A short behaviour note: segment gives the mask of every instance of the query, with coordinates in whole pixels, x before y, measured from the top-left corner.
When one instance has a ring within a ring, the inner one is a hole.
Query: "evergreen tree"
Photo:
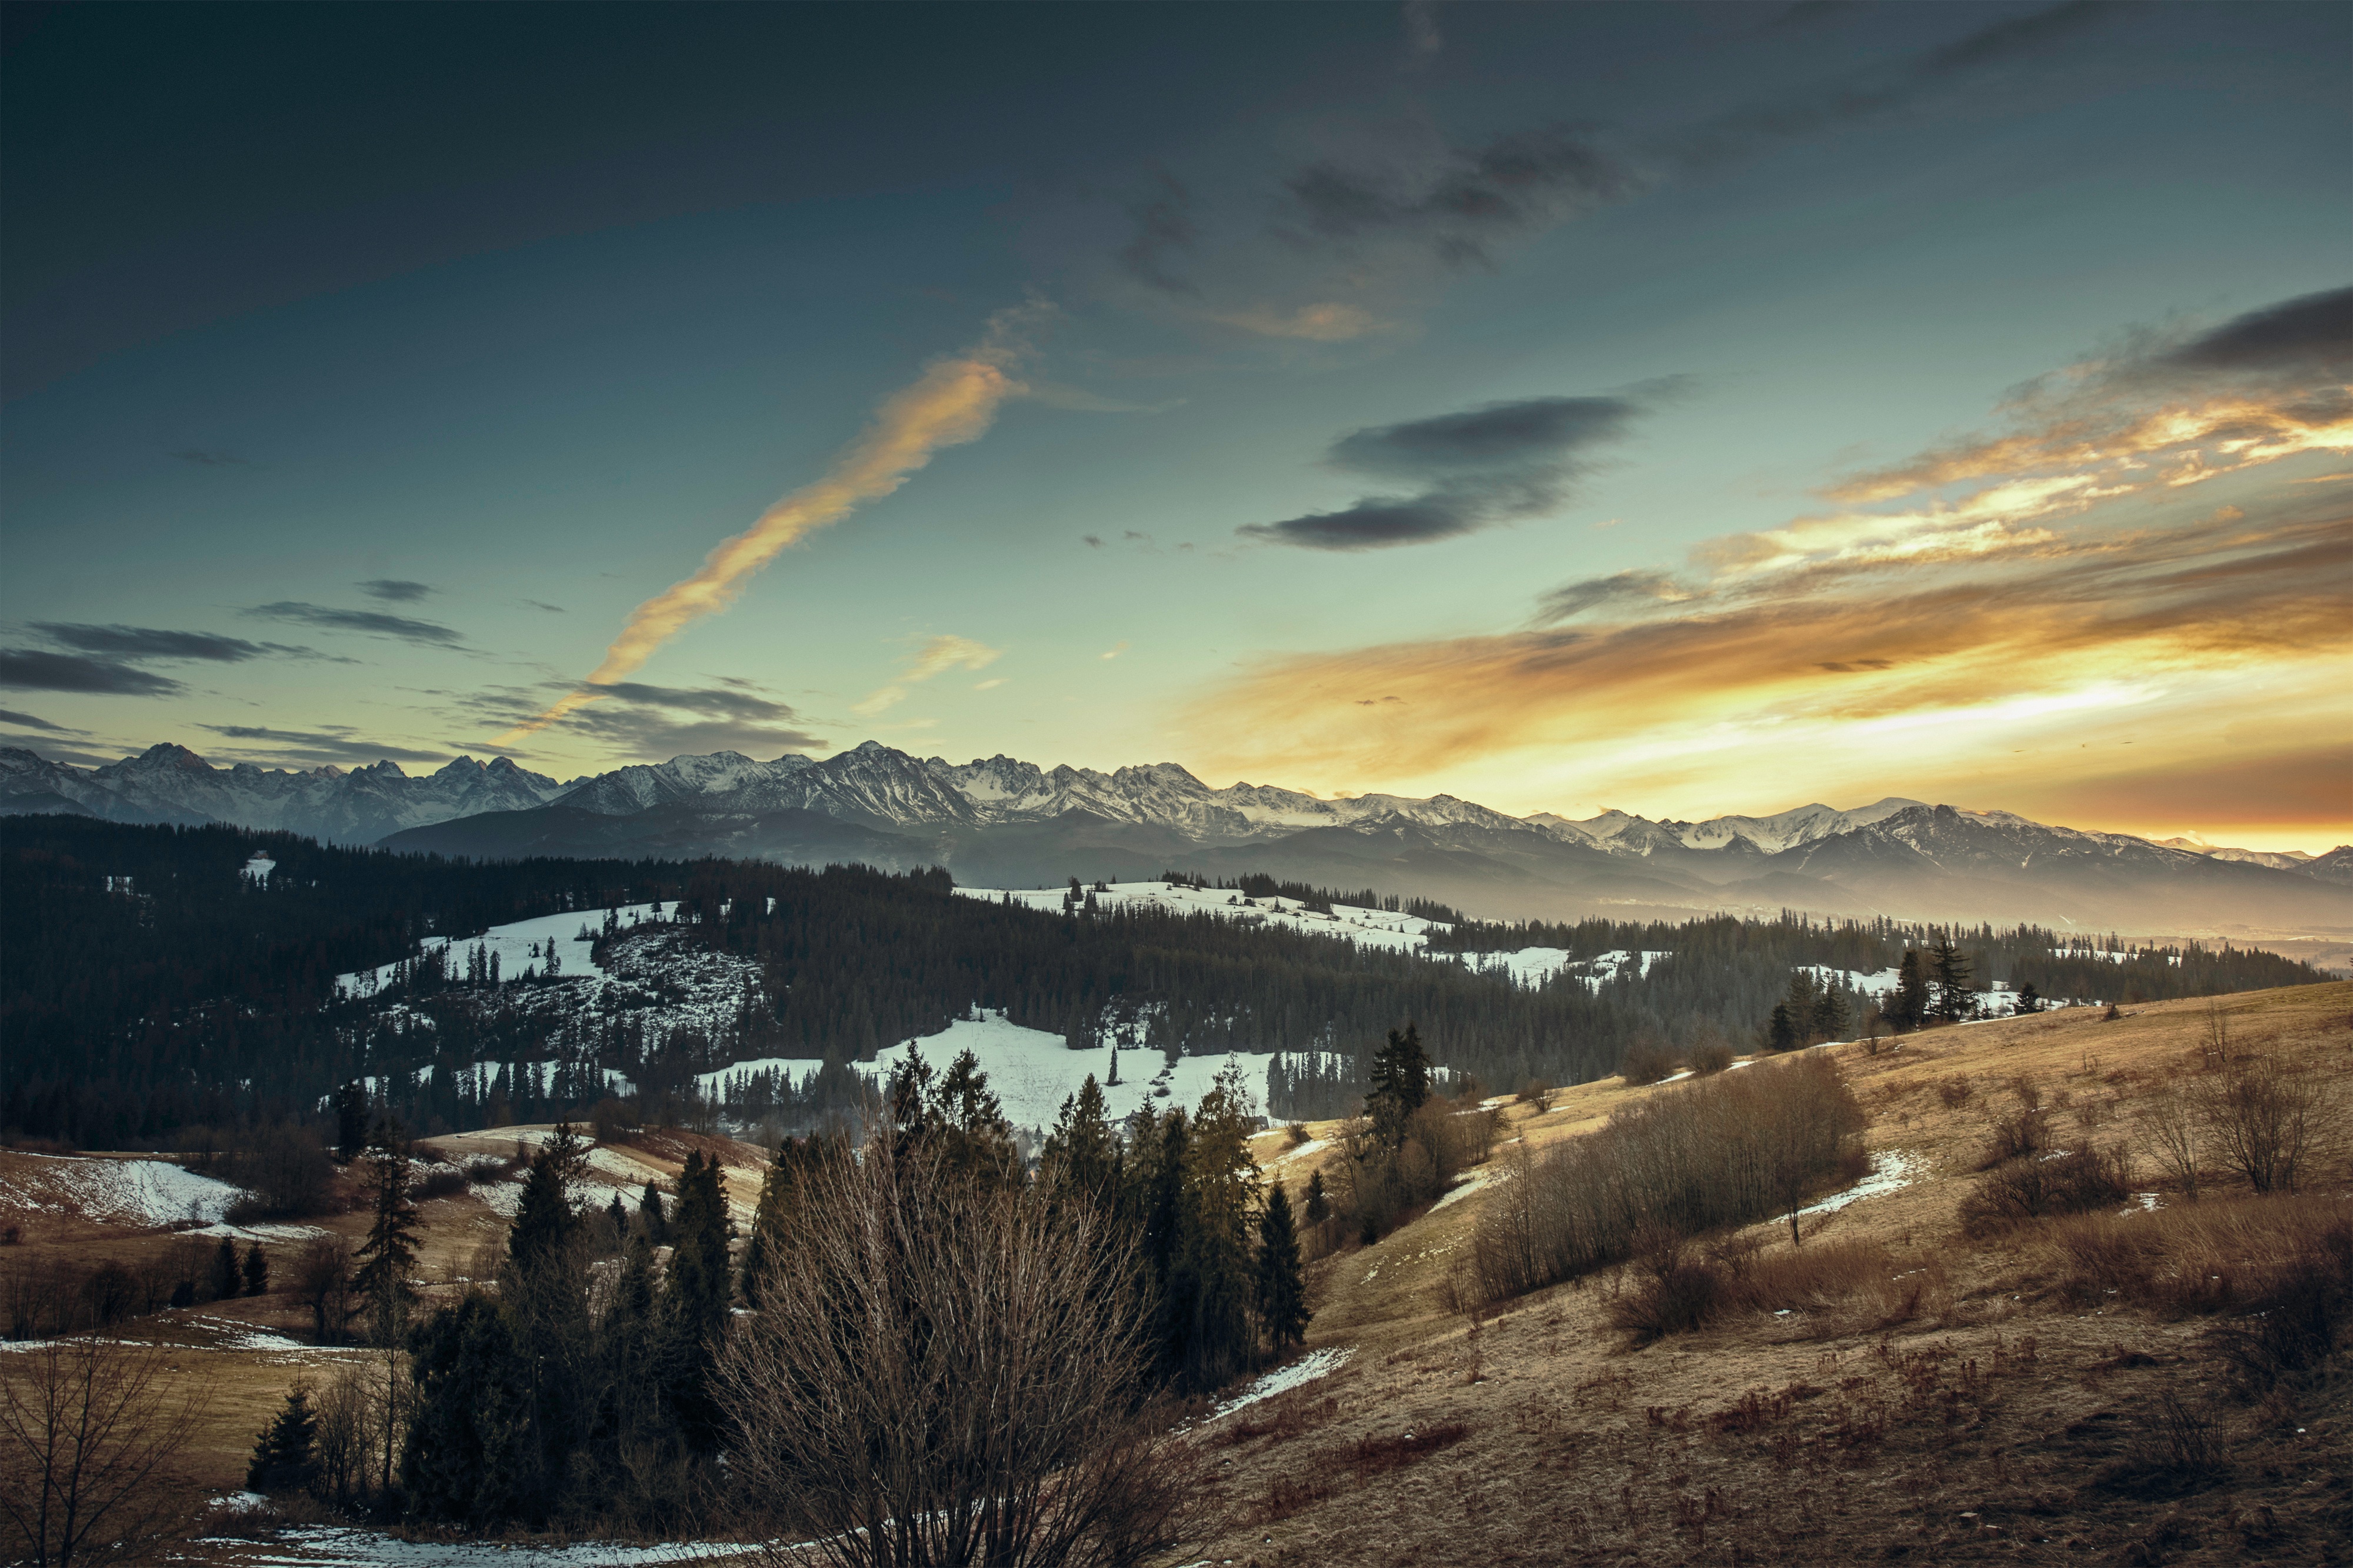
[[[1852,1024],[1852,1012],[1845,994],[1836,984],[1825,984],[1817,994],[1810,1018],[1810,1033],[1817,1038],[1826,1040],[1841,1040],[1847,1038]]]
[[[1309,1224],[1321,1226],[1330,1215],[1330,1204],[1325,1190],[1321,1169],[1311,1172],[1304,1206],[1304,1216]]]
[[[260,1245],[258,1241],[251,1244],[246,1257],[243,1268],[244,1294],[256,1297],[265,1294],[268,1289],[269,1265]]]
[[[1277,1355],[1301,1340],[1310,1315],[1306,1307],[1303,1263],[1291,1206],[1281,1182],[1272,1184],[1259,1226],[1260,1246],[1256,1271],[1256,1298],[1260,1320]]]
[[[660,1193],[652,1180],[649,1179],[644,1187],[639,1203],[638,1215],[643,1233],[652,1247],[669,1245],[669,1228]]]
[[[1797,1026],[1791,1017],[1787,1002],[1776,1004],[1769,1017],[1767,1034],[1767,1048],[1773,1052],[1783,1052],[1794,1048],[1799,1042]]]
[[[1814,973],[1809,969],[1800,968],[1792,972],[1782,1004],[1788,1021],[1796,1037],[1795,1045],[1811,1044],[1817,1010],[1820,1000],[1821,989]]]
[[[691,1446],[706,1453],[716,1445],[722,1418],[710,1390],[719,1348],[728,1324],[732,1301],[729,1248],[732,1228],[727,1215],[723,1177],[715,1157],[707,1161],[698,1152],[691,1152],[681,1173],[671,1258],[662,1304],[663,1388],[676,1420]]]
[[[1915,949],[1906,948],[1900,962],[1896,985],[1883,1010],[1892,1026],[1899,1032],[1918,1029],[1928,1016],[1929,996],[1926,980],[1923,971],[1920,952]]]
[[[606,1212],[610,1248],[617,1253],[626,1250],[630,1236],[629,1211],[617,1188]]]
[[[1429,1100],[1431,1062],[1421,1043],[1416,1025],[1409,1021],[1403,1032],[1389,1030],[1385,1046],[1375,1056],[1366,1108],[1384,1143],[1394,1148],[1402,1142],[1406,1122]]]
[[[526,1479],[533,1468],[528,1376],[508,1314],[496,1300],[478,1289],[421,1325],[411,1341],[417,1404],[401,1456],[401,1480],[409,1508],[427,1517],[456,1521],[480,1530],[517,1517]]]
[[[1934,1016],[1949,1023],[1967,1017],[1976,1009],[1976,995],[1970,985],[1971,963],[1947,934],[1937,938],[1931,951],[1931,970],[1935,992],[1929,1008]]]
[[[1120,1182],[1121,1162],[1117,1136],[1108,1119],[1103,1091],[1091,1073],[1074,1096],[1065,1098],[1055,1126],[1047,1138],[1040,1156],[1040,1177],[1061,1197],[1100,1203],[1110,1200]]]
[[[1248,1145],[1254,1121],[1238,1067],[1222,1070],[1193,1115],[1186,1163],[1187,1224],[1179,1256],[1194,1316],[1187,1338],[1187,1371],[1197,1388],[1219,1386],[1250,1358],[1255,1347],[1248,1319],[1253,1293],[1250,1233],[1258,1202],[1258,1172]]]
[[[220,1238],[213,1258],[209,1283],[213,1300],[227,1300],[240,1294],[242,1278],[241,1268],[233,1239],[226,1235]]]
[[[763,1179],[762,1188],[741,1268],[741,1290],[745,1306],[757,1307],[762,1280],[770,1264],[786,1245],[798,1217],[803,1159],[807,1146],[791,1138],[780,1140]]]
[[[2031,1015],[2044,1010],[2045,1003],[2031,980],[2021,984],[2014,1000],[2014,1012],[2021,1015]]]
[[[406,1150],[396,1127],[388,1121],[380,1121],[364,1157],[371,1218],[368,1235],[355,1254],[360,1265],[353,1279],[353,1289],[367,1304],[378,1344],[395,1343],[406,1303],[414,1296],[410,1279],[416,1267],[418,1216],[408,1196],[409,1169]]]
[[[590,1352],[586,1270],[581,1219],[573,1205],[572,1191],[585,1167],[585,1147],[568,1123],[561,1123],[533,1157],[509,1234],[508,1258],[501,1274],[501,1297],[522,1385],[524,1430],[513,1450],[518,1468],[506,1485],[517,1508],[533,1521],[543,1520],[557,1503],[571,1451],[580,1437],[577,1406]]]
[[[287,1394],[285,1405],[259,1434],[251,1456],[246,1483],[248,1490],[267,1493],[308,1489],[316,1479],[320,1469],[315,1458],[316,1417],[308,1405],[308,1390],[299,1384]]]
[[[946,1167],[951,1172],[972,1179],[1005,1182],[1018,1173],[1019,1163],[1008,1122],[975,1053],[968,1048],[957,1054],[934,1092],[934,1122],[943,1136]]]
[[[336,1093],[339,1158],[347,1164],[357,1158],[365,1145],[368,1129],[368,1102],[364,1089],[360,1083],[345,1083]]]

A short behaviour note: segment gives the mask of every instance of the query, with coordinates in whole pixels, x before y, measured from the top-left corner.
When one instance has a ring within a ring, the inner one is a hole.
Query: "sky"
[[[1784,5],[6,6],[0,18],[0,742],[87,764],[172,741],[215,762],[300,767],[505,756],[561,779],[684,752],[830,753],[871,738],[915,753],[1106,767],[1173,760],[1211,783],[1461,796],[1508,811],[1687,818],[1904,796],[2094,828],[2316,852],[2353,839],[2353,12],[2338,5],[1812,4]]]

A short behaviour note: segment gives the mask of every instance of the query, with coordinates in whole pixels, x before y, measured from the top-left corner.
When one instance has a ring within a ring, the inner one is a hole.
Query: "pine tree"
[[[1817,1038],[1827,1040],[1842,1040],[1848,1037],[1852,1022],[1852,1014],[1845,994],[1834,984],[1825,984],[1818,993],[1810,1017],[1810,1033]]]
[[[1303,1264],[1291,1206],[1282,1184],[1273,1183],[1259,1226],[1260,1247],[1256,1269],[1256,1298],[1260,1320],[1277,1356],[1302,1338],[1310,1315],[1306,1307]]]
[[[1967,1017],[1975,1010],[1976,995],[1970,985],[1971,963],[1948,936],[1938,936],[1931,951],[1931,970],[1935,990],[1929,1011],[1936,1017],[1949,1023]]]
[[[402,1315],[414,1292],[409,1282],[416,1265],[418,1216],[408,1197],[409,1170],[406,1151],[393,1123],[380,1121],[364,1159],[367,1168],[364,1182],[370,1199],[371,1219],[367,1237],[354,1255],[361,1264],[352,1281],[355,1291],[368,1305],[378,1344],[390,1345],[397,1340]]]
[[[251,1244],[246,1257],[243,1268],[244,1294],[250,1297],[261,1296],[268,1291],[269,1264],[260,1244],[257,1241]]]
[[[741,1289],[744,1305],[757,1307],[763,1278],[774,1259],[787,1244],[799,1213],[803,1157],[808,1146],[787,1137],[779,1142],[763,1178],[762,1188],[741,1268]]]
[[[308,1489],[317,1479],[319,1468],[315,1457],[316,1419],[308,1404],[308,1390],[299,1384],[287,1394],[285,1405],[257,1436],[245,1484],[248,1490],[268,1493]]]
[[[733,1292],[729,1263],[730,1226],[723,1174],[715,1157],[707,1161],[698,1152],[691,1152],[681,1175],[673,1248],[663,1301],[663,1389],[681,1428],[696,1449],[707,1451],[718,1441],[721,1415],[710,1391],[719,1349],[729,1321]]]
[[[526,1478],[532,1470],[528,1369],[522,1365],[509,1314],[488,1294],[473,1289],[459,1303],[427,1319],[414,1336],[412,1369],[417,1400],[400,1460],[402,1485],[409,1508],[427,1517],[453,1520],[481,1529],[516,1518]]]
[[[1918,950],[1906,948],[1900,963],[1895,988],[1884,1009],[1888,1021],[1897,1031],[1908,1031],[1919,1028],[1928,1016],[1929,994]]]
[[[1403,1032],[1389,1030],[1385,1046],[1377,1053],[1372,1067],[1370,1089],[1366,1097],[1367,1110],[1384,1144],[1393,1148],[1402,1143],[1406,1121],[1429,1100],[1431,1062],[1419,1039],[1418,1026],[1409,1021]]]
[[[1768,1052],[1784,1052],[1794,1048],[1799,1042],[1797,1026],[1791,1017],[1787,1002],[1776,1004],[1769,1017],[1766,1043]]]
[[[209,1282],[213,1300],[227,1300],[237,1296],[241,1290],[242,1272],[233,1239],[225,1235],[220,1239],[214,1257]]]
[[[1318,1169],[1311,1173],[1304,1206],[1304,1216],[1310,1225],[1322,1225],[1330,1215],[1330,1205],[1324,1186],[1322,1172]]]
[[[1801,968],[1792,972],[1782,1006],[1798,1045],[1810,1044],[1821,990],[1811,970]]]
[[[943,1136],[946,1165],[951,1172],[976,1180],[1004,1182],[1018,1173],[1019,1163],[1008,1122],[975,1053],[968,1048],[957,1054],[934,1092],[934,1121]]]
[[[365,1145],[368,1129],[366,1092],[361,1084],[346,1083],[337,1091],[338,1150],[341,1160],[347,1164],[358,1157]]]
[[[660,1193],[651,1179],[645,1184],[638,1206],[638,1215],[642,1229],[650,1245],[656,1247],[669,1244],[669,1228]]]
[[[606,1212],[606,1216],[611,1248],[617,1253],[626,1250],[630,1236],[629,1211],[617,1188]]]
[[[1091,1073],[1085,1079],[1076,1095],[1065,1099],[1054,1128],[1049,1134],[1041,1152],[1040,1175],[1060,1196],[1099,1203],[1109,1200],[1119,1182],[1121,1163],[1117,1137],[1109,1121],[1103,1090]]]
[[[501,1295],[523,1388],[525,1432],[515,1451],[519,1467],[510,1484],[516,1506],[533,1520],[543,1518],[557,1501],[570,1454],[581,1436],[579,1406],[591,1347],[581,1217],[573,1205],[572,1192],[585,1168],[586,1150],[568,1123],[560,1123],[532,1161],[508,1237],[508,1258],[501,1274]]]
[[[1189,1283],[1193,1320],[1187,1337],[1187,1371],[1196,1387],[1214,1387],[1230,1376],[1254,1351],[1248,1316],[1253,1292],[1249,1236],[1258,1202],[1258,1172],[1248,1145],[1253,1121],[1238,1067],[1222,1070],[1195,1111],[1186,1162],[1189,1222],[1180,1252],[1180,1270]]]
[[[2021,984],[2015,998],[2014,1012],[2021,1015],[2031,1015],[2044,1010],[2045,1003],[2031,980]]]

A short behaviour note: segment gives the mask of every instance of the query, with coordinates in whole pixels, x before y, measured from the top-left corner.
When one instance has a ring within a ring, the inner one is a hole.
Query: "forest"
[[[322,846],[284,834],[17,816],[0,821],[1,1133],[83,1147],[169,1148],[230,1131],[325,1123],[330,1099],[355,1080],[419,1134],[583,1114],[617,1091],[667,1117],[735,1117],[805,1131],[854,1110],[871,1091],[853,1068],[881,1049],[984,1007],[1087,1048],[1123,1023],[1145,1047],[1176,1055],[1281,1052],[1264,1095],[1276,1117],[1324,1117],[1353,1110],[1386,1034],[1410,1023],[1444,1073],[1505,1089],[1601,1077],[1629,1061],[1787,1043],[1770,1031],[1800,969],[1871,973],[1898,969],[1906,952],[1949,947],[1978,1004],[1995,981],[2057,1000],[2154,999],[2310,982],[2314,971],[2262,951],[2190,946],[2114,956],[2091,941],[2029,928],[1951,930],[1780,918],[1661,923],[1493,924],[1462,920],[1430,930],[1426,956],[1360,946],[1345,939],[1129,906],[1055,913],[956,895],[946,873],[798,868],[750,860],[468,862]],[[601,963],[635,955],[645,983],[601,989],[540,968],[495,976],[462,942],[495,924],[576,911]],[[824,1061],[822,1072],[729,1108],[701,1100],[693,1076],[764,1056]],[[1532,947],[1659,957],[1527,985],[1482,968],[1486,956]],[[681,1021],[677,981],[702,957],[750,977],[728,1005]],[[339,994],[335,975],[398,963],[394,984],[365,996]],[[1831,1016],[1867,1025],[1872,1005],[1830,977]],[[618,928],[611,911],[638,904],[659,909],[659,927]],[[1251,894],[1346,898],[1250,878]],[[457,948],[419,956],[429,937],[459,938]],[[265,879],[244,869],[258,852],[275,863]]]

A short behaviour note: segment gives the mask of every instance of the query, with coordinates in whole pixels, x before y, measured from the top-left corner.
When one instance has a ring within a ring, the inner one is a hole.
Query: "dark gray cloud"
[[[1679,586],[1668,574],[1651,571],[1626,571],[1606,576],[1587,579],[1558,586],[1543,596],[1533,624],[1540,626],[1556,624],[1590,609],[1621,604],[1678,602],[1695,596]]]
[[[248,608],[240,613],[252,616],[315,626],[330,629],[388,637],[428,646],[462,647],[462,635],[437,624],[376,612],[340,609],[304,603],[281,601]]]
[[[0,708],[0,722],[18,728],[34,730],[56,734],[86,734],[87,731],[58,725],[27,713]]]
[[[379,578],[365,581],[356,584],[362,593],[382,601],[402,603],[419,601],[438,592],[427,584],[407,580]]]
[[[1134,238],[1117,253],[1117,263],[1130,276],[1161,292],[1191,296],[1199,292],[1194,284],[1174,275],[1168,268],[1169,252],[1191,248],[1198,236],[1192,216],[1192,194],[1173,175],[1163,170],[1155,172],[1156,192],[1150,199],[1140,202],[1130,213],[1137,227]]]
[[[2305,295],[2241,315],[2165,355],[2162,363],[2177,368],[2202,371],[2343,371],[2353,366],[2353,287]]]
[[[334,726],[317,731],[295,731],[265,727],[207,724],[199,727],[228,739],[266,743],[262,749],[238,748],[271,759],[364,765],[385,758],[398,762],[436,763],[445,760],[448,752],[416,750],[364,740],[348,728]]]
[[[2108,0],[2071,0],[2039,11],[1994,22],[1897,66],[1844,77],[1796,94],[1741,106],[1676,138],[1672,149],[1681,162],[1702,168],[1721,164],[1786,140],[1891,113],[1971,75],[2046,54],[2127,7]],[[1784,20],[1805,20],[1793,11]]]
[[[630,682],[618,682],[596,688],[622,701],[641,706],[665,708],[710,716],[771,721],[793,721],[798,717],[791,707],[734,686],[712,688],[681,689]]]
[[[1330,240],[1398,238],[1423,245],[1448,265],[1493,266],[1493,246],[1498,241],[1628,197],[1645,183],[1630,164],[1596,142],[1588,130],[1559,124],[1503,134],[1477,148],[1450,148],[1435,161],[1376,163],[1369,159],[1317,162],[1285,181],[1287,216],[1311,237]]]
[[[32,628],[49,639],[83,652],[111,655],[130,658],[200,660],[216,662],[239,662],[272,654],[304,651],[278,645],[259,643],[213,634],[124,626],[36,622]]]
[[[1419,495],[1366,497],[1343,509],[1239,528],[1242,537],[1312,549],[1353,551],[1433,542],[1553,511],[1567,501],[1575,480],[1590,467],[1592,449],[1623,437],[1651,400],[1618,395],[1602,397],[1546,397],[1490,404],[1455,414],[1357,430],[1337,439],[1326,454],[1327,464],[1347,471],[1425,481]]]
[[[186,448],[172,452],[171,456],[182,461],[199,466],[217,466],[242,465],[244,459],[231,453],[198,448]]]
[[[155,696],[174,694],[185,689],[178,681],[112,659],[34,649],[0,648],[0,689],[82,693]]]
[[[1328,460],[1336,467],[1375,474],[1416,476],[1556,465],[1577,449],[1620,437],[1644,405],[1628,397],[1546,397],[1489,404],[1464,412],[1355,431],[1333,443]]]

